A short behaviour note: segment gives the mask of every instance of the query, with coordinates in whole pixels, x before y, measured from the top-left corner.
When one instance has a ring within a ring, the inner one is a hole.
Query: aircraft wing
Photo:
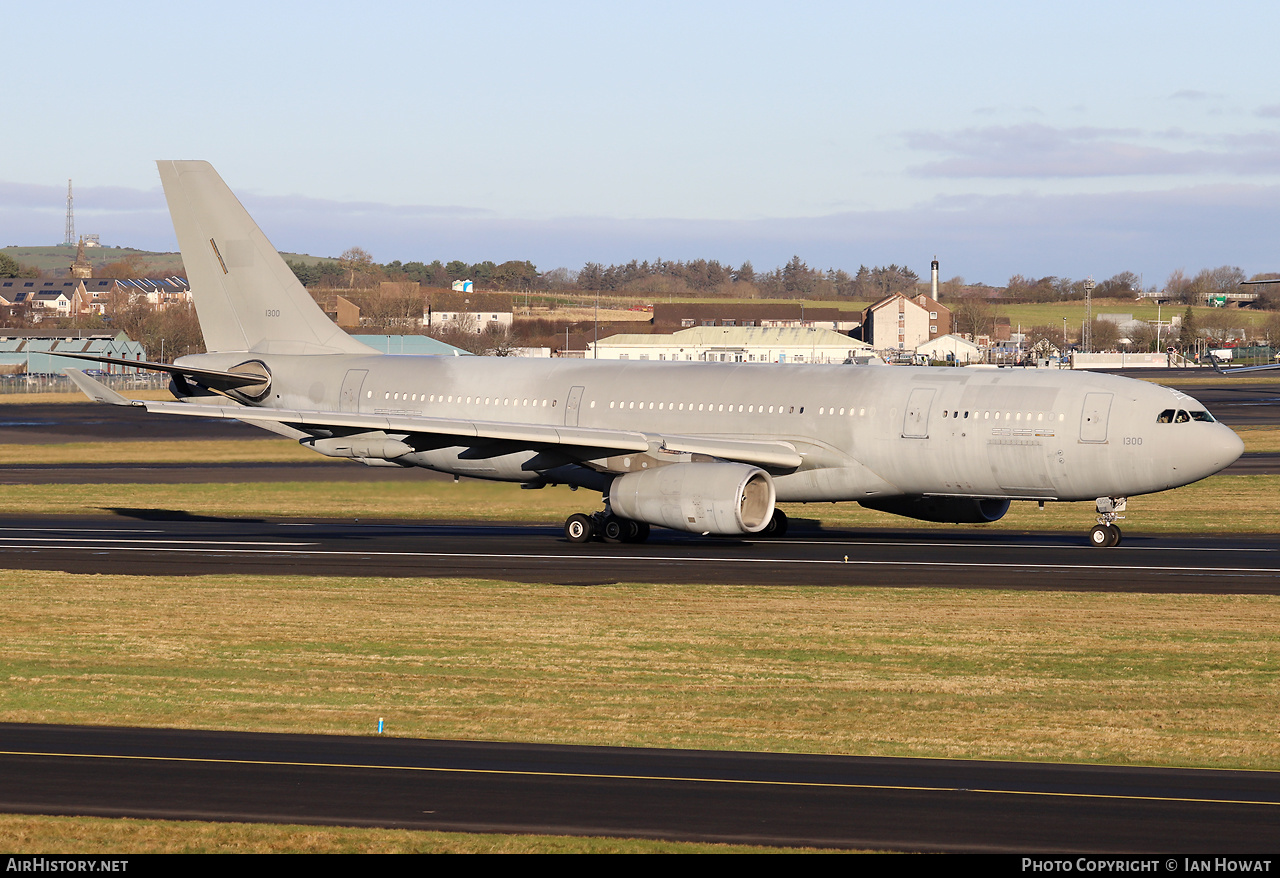
[[[1280,369],[1280,363],[1250,366],[1230,367],[1223,368],[1223,362],[1216,357],[1210,352],[1208,355],[1215,371],[1220,375],[1229,376],[1240,374],[1264,371],[1271,371]]]
[[[494,442],[510,443],[510,451],[555,447],[586,460],[617,453],[639,453],[654,450],[698,454],[787,471],[799,467],[803,459],[793,446],[786,442],[643,433],[636,431],[460,419],[323,411],[287,410],[238,405],[208,405],[127,399],[79,370],[67,368],[66,373],[92,401],[143,407],[149,412],[238,421],[261,425],[282,425],[316,436],[336,430],[343,435],[374,431],[423,439],[438,446],[443,442],[463,446]]]

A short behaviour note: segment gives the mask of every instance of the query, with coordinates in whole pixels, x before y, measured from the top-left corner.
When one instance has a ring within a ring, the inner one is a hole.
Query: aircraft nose
[[[1179,483],[1186,484],[1209,476],[1221,471],[1237,460],[1244,451],[1244,443],[1234,431],[1220,423],[1203,424],[1202,435],[1184,444],[1179,455],[1180,460],[1175,468]]]

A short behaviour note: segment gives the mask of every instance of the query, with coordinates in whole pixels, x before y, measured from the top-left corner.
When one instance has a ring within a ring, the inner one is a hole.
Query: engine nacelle
[[[1009,500],[977,498],[920,497],[894,497],[877,500],[858,501],[866,508],[926,521],[945,523],[987,523],[997,521],[1005,515],[1011,505]]]
[[[609,491],[609,505],[614,515],[659,526],[696,533],[735,535],[760,532],[769,524],[773,514],[776,496],[772,480],[765,470],[744,464],[719,462],[673,464],[623,475],[613,481]]]

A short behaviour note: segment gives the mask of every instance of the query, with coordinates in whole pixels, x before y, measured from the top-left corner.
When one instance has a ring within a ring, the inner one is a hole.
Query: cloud
[[[959,178],[1065,178],[1226,173],[1244,175],[1280,173],[1280,141],[1270,133],[1222,137],[1209,148],[1175,150],[1150,142],[1168,139],[1186,140],[1181,132],[1168,137],[1130,129],[1084,127],[1058,128],[1037,124],[962,129],[955,132],[909,132],[904,136],[910,149],[941,154],[945,157],[917,165],[909,169],[915,176]]]
[[[108,209],[112,211],[133,210],[165,210],[165,202],[160,189],[142,190],[120,187],[80,187],[74,189],[74,203],[76,212]],[[67,191],[57,186],[0,182],[0,209],[17,208],[31,210],[46,210],[65,215]]]
[[[760,271],[781,265],[796,254],[815,267],[856,270],[859,265],[907,264],[923,275],[934,252],[942,259],[944,275],[1002,285],[1011,274],[1108,277],[1126,269],[1144,274],[1149,282],[1160,282],[1170,271],[1237,263],[1249,273],[1280,268],[1274,233],[1280,226],[1280,186],[1246,184],[1185,187],[1156,192],[1062,195],[962,195],[941,197],[891,210],[857,210],[800,218],[727,221],[713,220],[629,219],[587,216],[542,220],[510,218],[464,207],[434,208],[282,197],[246,198],[244,203],[274,244],[282,250],[334,256],[355,245],[369,250],[378,261],[528,259],[544,270],[560,266],[578,268],[587,262],[619,263],[635,259],[715,259],[735,265],[749,259]],[[80,230],[101,233],[104,244],[170,251],[176,243],[159,193],[133,194],[118,212],[104,209],[77,223]],[[62,239],[62,214],[55,209],[14,207],[26,194],[0,183],[0,244],[53,244]]]

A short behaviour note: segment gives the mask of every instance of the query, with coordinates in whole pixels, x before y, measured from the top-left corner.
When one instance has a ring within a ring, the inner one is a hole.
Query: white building
[[[868,344],[831,330],[814,328],[710,327],[694,327],[669,334],[619,334],[588,344],[587,358],[669,361],[792,363],[842,363],[854,356],[866,354],[870,348]]]
[[[924,356],[933,361],[952,361],[960,363],[983,362],[982,350],[978,345],[952,333],[931,340],[918,346],[915,350],[916,356]]]
[[[489,293],[474,293],[467,295],[440,292],[434,294],[424,308],[422,325],[433,328],[446,328],[451,326],[469,333],[480,334],[489,328],[497,329],[510,328],[514,320],[511,294]]]

